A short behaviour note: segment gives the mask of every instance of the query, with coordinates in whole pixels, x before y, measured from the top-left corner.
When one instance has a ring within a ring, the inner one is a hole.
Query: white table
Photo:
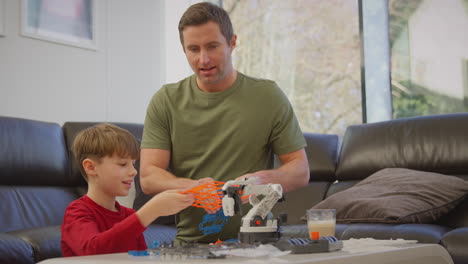
[[[291,254],[284,256],[273,258],[262,257],[258,258],[230,257],[223,259],[176,259],[163,261],[157,257],[139,257],[131,256],[126,253],[62,258],[47,259],[38,263],[43,264],[111,264],[138,263],[208,263],[212,264],[231,263],[294,263],[339,264],[365,264],[371,263],[386,264],[453,264],[451,257],[442,246],[435,244],[404,244],[385,247],[365,252],[347,251],[345,246],[341,251],[324,253],[304,254]]]

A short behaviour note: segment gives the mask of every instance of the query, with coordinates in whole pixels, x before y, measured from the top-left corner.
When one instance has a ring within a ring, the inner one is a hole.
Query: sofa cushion
[[[42,227],[52,225],[58,225],[62,223],[65,209],[69,203],[79,197],[77,188],[67,187],[43,186],[0,186],[0,201],[2,201],[0,208],[1,221],[0,222],[0,232],[7,232],[27,228]]]
[[[346,227],[343,229],[339,238],[343,240],[347,240],[353,238],[370,238],[386,240],[391,239],[395,239],[416,240],[420,243],[432,243],[439,244],[444,235],[451,230],[450,228],[438,225],[430,224],[394,224],[396,225],[379,223],[355,223],[351,224],[337,225]]]
[[[337,212],[337,222],[342,223],[362,222],[383,223],[432,223],[455,207],[459,202],[463,200],[468,192],[468,182],[453,176],[449,176],[435,173],[396,168],[390,168],[379,171],[350,188],[332,195],[312,208],[335,208]]]
[[[452,228],[467,227],[468,227],[468,198],[466,198],[452,210],[447,214],[441,217],[437,222],[437,224],[447,226]]]

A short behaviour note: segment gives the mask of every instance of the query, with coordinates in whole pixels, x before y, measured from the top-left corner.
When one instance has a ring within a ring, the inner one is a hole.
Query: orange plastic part
[[[311,234],[311,239],[314,240],[318,240],[320,237],[319,232],[311,232],[310,236]]]
[[[221,189],[225,182],[217,181],[211,181],[204,184],[200,185],[188,190],[182,191],[183,194],[187,193],[195,195],[195,200],[192,206],[205,209],[212,210],[219,210],[222,206],[222,193]]]

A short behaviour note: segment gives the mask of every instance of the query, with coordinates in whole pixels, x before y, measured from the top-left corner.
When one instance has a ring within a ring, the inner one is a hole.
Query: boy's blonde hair
[[[115,154],[121,157],[129,157],[135,160],[139,158],[139,146],[134,136],[126,130],[111,124],[105,123],[98,124],[83,130],[79,132],[74,141],[72,149],[79,166],[81,172],[86,181],[88,178],[83,166],[83,161],[88,158],[92,159],[99,162],[101,158],[108,156],[110,157]]]

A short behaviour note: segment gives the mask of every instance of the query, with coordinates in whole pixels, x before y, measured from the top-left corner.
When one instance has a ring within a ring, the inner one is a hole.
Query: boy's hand
[[[180,194],[181,190],[169,190],[162,192],[153,197],[150,201],[158,212],[158,216],[165,216],[175,214],[193,204],[194,200],[194,196],[191,194]]]

